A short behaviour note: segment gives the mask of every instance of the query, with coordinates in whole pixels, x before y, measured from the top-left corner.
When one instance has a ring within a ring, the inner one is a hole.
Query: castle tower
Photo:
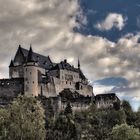
[[[13,73],[11,69],[15,66],[14,65],[13,60],[11,60],[9,67],[9,78],[13,78],[13,74],[12,76]]]
[[[26,62],[24,66],[24,92],[26,96],[38,96],[38,64],[36,60],[34,58],[32,48],[30,45],[30,50],[29,50]]]
[[[9,77],[12,78],[23,78],[24,77],[23,70],[23,64],[24,64],[26,59],[25,58],[23,51],[23,48],[22,50],[21,45],[19,45],[18,49],[15,56],[13,60],[11,60],[11,62],[9,66]]]

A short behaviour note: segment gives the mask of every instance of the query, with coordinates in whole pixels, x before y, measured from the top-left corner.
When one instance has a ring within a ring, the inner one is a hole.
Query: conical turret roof
[[[33,55],[32,47],[30,45],[30,50],[29,50],[27,58],[27,62],[35,62],[35,59]]]
[[[14,67],[14,64],[12,59],[9,66],[10,67]]]

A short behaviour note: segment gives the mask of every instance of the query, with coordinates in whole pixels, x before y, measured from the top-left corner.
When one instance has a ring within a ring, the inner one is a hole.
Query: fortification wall
[[[81,103],[77,102],[73,102],[75,103],[70,103],[71,106],[73,111],[80,111],[85,110],[89,108],[90,104]],[[67,102],[61,102],[60,100],[59,107],[60,112],[61,110],[65,110],[66,106],[67,106]]]
[[[9,70],[9,77],[12,78],[23,78],[24,76],[24,69],[22,65],[20,66],[10,67]]]
[[[11,79],[0,79],[0,99],[11,98],[15,97],[19,94],[21,93],[22,95],[24,92],[24,79],[22,78],[13,78]]]
[[[71,82],[75,82],[75,83],[79,81],[79,73],[73,71],[67,70],[60,70],[60,80],[63,81],[67,81],[68,83]]]
[[[77,92],[85,96],[92,96],[93,94],[93,87],[89,85],[87,85],[80,83],[79,88],[79,90],[76,90]]]
[[[55,87],[54,83],[50,82],[52,83],[40,84],[39,87],[39,93],[48,98],[51,97],[56,97],[57,96],[56,93]]]

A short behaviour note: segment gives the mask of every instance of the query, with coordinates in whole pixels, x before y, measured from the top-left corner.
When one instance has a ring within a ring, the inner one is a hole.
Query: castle
[[[52,62],[52,61],[49,56],[44,56],[34,52],[33,51],[31,45],[29,50],[22,48],[20,44],[19,46],[16,53],[14,58],[11,62],[9,66],[9,79],[0,79],[0,104],[3,105],[8,103],[12,98],[16,97],[20,94],[24,94],[26,96],[32,96],[36,97],[41,96],[45,97],[46,99],[49,98],[53,99],[53,102],[57,100],[59,105],[61,109],[65,108],[67,101],[71,102],[72,106],[78,108],[87,108],[91,102],[92,98],[96,99],[93,94],[93,87],[89,84],[88,80],[83,73],[80,67],[80,62],[78,58],[77,68],[76,68],[68,63],[66,59],[65,60],[58,63]],[[98,102],[98,104],[103,104],[100,102]]]

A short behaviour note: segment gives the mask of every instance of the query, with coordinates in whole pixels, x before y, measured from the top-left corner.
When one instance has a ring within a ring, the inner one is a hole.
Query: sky
[[[29,49],[31,43],[34,51],[49,56],[54,62],[58,62],[66,58],[70,64],[77,66],[77,59],[80,58],[81,68],[84,73],[90,81],[93,86],[95,95],[102,93],[114,92],[118,95],[120,99],[125,99],[129,100],[135,110],[140,106],[140,29],[140,1],[138,0],[113,0],[105,0],[107,1],[99,0],[29,0],[0,0],[0,61],[1,59],[0,68],[0,78],[8,78],[8,66],[11,58],[13,58],[20,43],[22,47]]]

